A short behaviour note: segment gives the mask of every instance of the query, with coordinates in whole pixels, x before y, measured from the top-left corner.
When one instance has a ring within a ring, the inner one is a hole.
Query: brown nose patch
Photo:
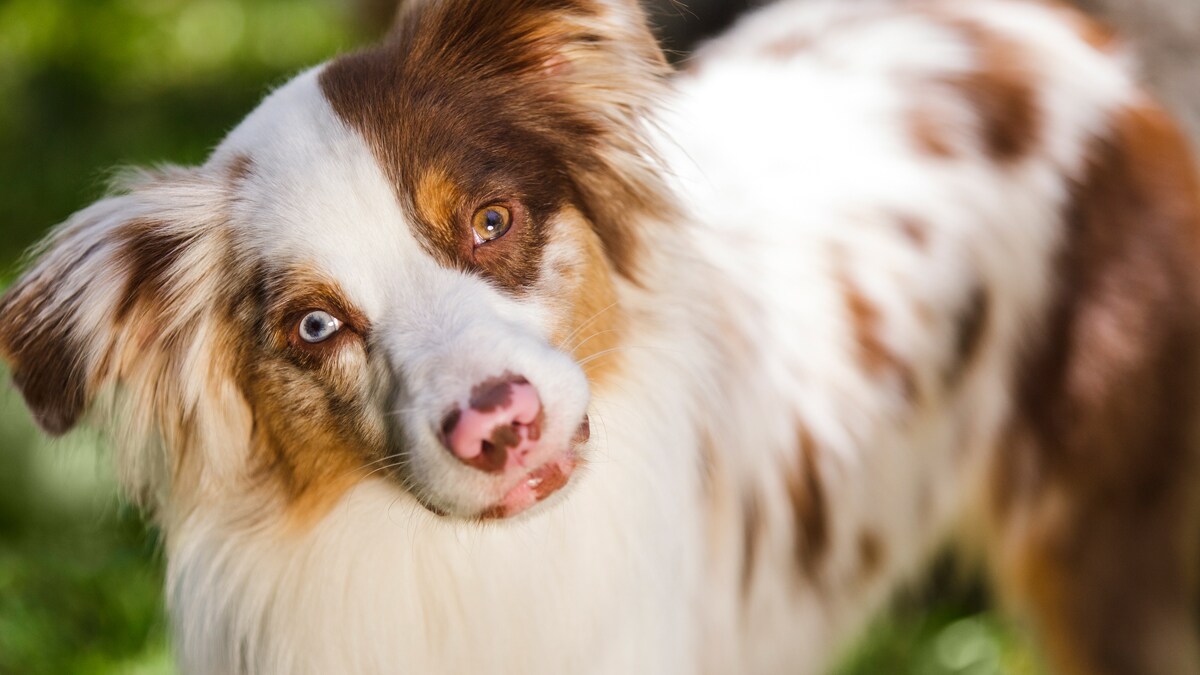
[[[469,404],[474,410],[484,413],[491,412],[498,408],[512,405],[512,385],[517,384],[528,384],[526,379],[507,372],[499,376],[485,380],[473,388],[470,395]]]

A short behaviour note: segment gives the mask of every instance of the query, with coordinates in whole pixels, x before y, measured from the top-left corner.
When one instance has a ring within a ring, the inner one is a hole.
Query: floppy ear
[[[197,214],[213,212],[213,191],[207,181],[177,169],[153,175],[142,174],[140,186],[125,194],[106,198],[75,214],[58,228],[33,252],[33,263],[0,300],[0,351],[37,423],[48,433],[58,435],[72,429],[100,388],[119,374],[122,364],[152,342],[156,334],[171,327],[167,315],[154,316],[156,303],[162,303],[170,290],[169,280],[179,276],[179,264],[212,216],[197,220]]]

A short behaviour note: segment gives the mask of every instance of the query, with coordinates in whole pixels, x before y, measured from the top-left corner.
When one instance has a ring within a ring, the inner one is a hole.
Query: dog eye
[[[472,224],[477,245],[498,239],[510,229],[512,222],[512,213],[506,206],[498,205],[490,205],[476,211],[472,219]]]
[[[301,319],[298,329],[301,339],[308,343],[318,343],[327,340],[340,330],[342,322],[327,312],[318,310],[308,313]]]

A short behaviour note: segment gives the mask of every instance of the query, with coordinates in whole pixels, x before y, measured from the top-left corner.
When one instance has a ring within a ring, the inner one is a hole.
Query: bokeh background
[[[302,68],[377,37],[387,27],[395,0],[0,0],[0,289],[13,280],[22,252],[56,223],[103,194],[108,177],[116,166],[196,162],[271,89]],[[155,531],[119,499],[101,445],[85,432],[53,444],[40,437],[0,369],[0,674],[173,673],[161,596],[163,564]],[[850,647],[839,674],[889,673],[922,675],[1036,673],[1036,658],[1020,631],[992,610],[978,580],[947,563],[900,595],[860,643]],[[1152,74],[1196,130],[1200,129],[1187,92],[1200,91],[1200,2],[1192,0],[1080,0],[1092,8],[1111,13],[1151,46]],[[686,7],[661,0],[651,10],[670,53],[680,58],[696,40],[731,21],[749,0],[691,0]]]

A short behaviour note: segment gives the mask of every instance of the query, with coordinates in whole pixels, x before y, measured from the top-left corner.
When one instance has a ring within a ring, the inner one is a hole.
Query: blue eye
[[[308,343],[318,343],[327,340],[340,330],[342,323],[332,315],[324,311],[314,311],[307,314],[301,319],[298,330],[301,338]]]

